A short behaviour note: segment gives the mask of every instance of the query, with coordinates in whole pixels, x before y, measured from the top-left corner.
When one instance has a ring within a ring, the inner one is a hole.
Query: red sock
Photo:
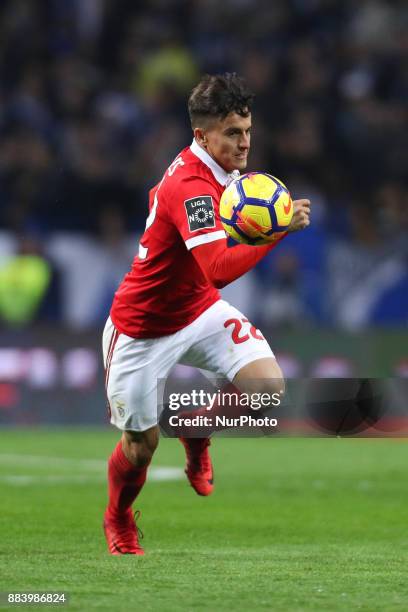
[[[135,466],[128,460],[123,451],[122,446],[122,441],[119,441],[108,461],[108,478],[109,500],[107,512],[111,518],[126,515],[143,486],[145,482],[147,473],[147,466],[140,468]]]

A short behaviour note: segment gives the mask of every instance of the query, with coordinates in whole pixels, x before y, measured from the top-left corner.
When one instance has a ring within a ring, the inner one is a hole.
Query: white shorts
[[[117,331],[109,317],[103,333],[103,355],[106,374],[106,388],[111,416],[111,423],[121,430],[145,431],[158,423],[157,381],[167,377],[172,367],[177,363],[191,366],[210,371],[220,377],[224,377],[231,381],[239,370],[249,363],[257,359],[274,356],[269,344],[258,330],[252,326],[241,312],[223,300],[219,300],[210,307],[189,325],[172,335],[151,339],[135,339]]]

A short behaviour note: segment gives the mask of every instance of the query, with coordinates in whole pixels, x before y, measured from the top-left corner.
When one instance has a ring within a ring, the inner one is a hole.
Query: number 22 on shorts
[[[250,337],[259,340],[264,340],[264,338],[260,331],[245,318],[239,319],[235,318],[231,318],[224,322],[224,327],[227,328],[232,325],[232,339],[235,344],[240,344],[250,339]]]

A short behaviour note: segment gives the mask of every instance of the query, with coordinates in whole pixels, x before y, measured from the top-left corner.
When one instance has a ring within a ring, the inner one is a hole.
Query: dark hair
[[[188,109],[192,127],[197,127],[199,122],[211,118],[225,118],[229,113],[234,112],[244,117],[248,116],[251,110],[251,106],[255,95],[248,88],[244,79],[235,73],[226,73],[221,75],[205,75],[191,93],[188,102]]]

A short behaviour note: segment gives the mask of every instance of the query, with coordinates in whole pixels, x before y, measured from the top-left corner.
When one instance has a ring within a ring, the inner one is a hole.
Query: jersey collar
[[[235,170],[228,174],[203,148],[201,148],[195,139],[193,139],[190,149],[194,155],[200,159],[203,163],[209,167],[213,174],[215,178],[221,185],[225,186],[235,179],[240,175],[239,170]]]

